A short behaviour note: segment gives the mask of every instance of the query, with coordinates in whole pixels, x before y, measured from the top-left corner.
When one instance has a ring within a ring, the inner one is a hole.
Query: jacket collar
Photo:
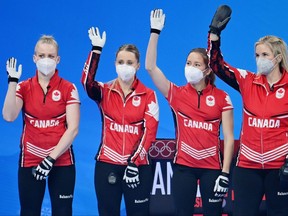
[[[146,92],[146,88],[144,84],[136,77],[135,78],[131,86],[132,91],[135,91],[136,94],[141,94]],[[122,91],[122,90],[119,83],[117,79],[114,79],[111,83],[110,81],[109,88],[112,90],[118,91]]]
[[[205,93],[211,91],[211,89],[215,87],[215,86],[210,84],[210,82],[208,82],[205,88],[200,91],[203,95]],[[190,83],[187,83],[185,87],[190,90],[198,92]]]
[[[273,84],[275,86],[273,87],[282,86],[288,84],[288,72],[286,70],[282,69],[282,75],[281,79],[277,82]],[[269,86],[267,79],[265,75],[261,75],[259,76],[255,75],[253,82],[253,83],[266,86],[267,85]]]
[[[56,68],[55,72],[51,78],[49,82],[49,86],[52,86],[60,80],[59,73],[57,69]],[[33,78],[33,82],[37,82],[38,84],[38,72],[36,69],[36,74]]]

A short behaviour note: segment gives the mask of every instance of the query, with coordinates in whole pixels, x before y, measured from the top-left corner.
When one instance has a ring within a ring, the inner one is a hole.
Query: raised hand
[[[162,30],[164,26],[165,20],[165,14],[163,14],[163,10],[161,9],[154,9],[156,10],[152,10],[150,15],[150,19],[151,33],[155,33],[160,34],[160,33]]]
[[[222,5],[220,6],[219,6],[212,19],[211,23],[209,27],[210,28],[209,32],[212,33],[216,34],[216,35],[220,36],[222,30],[225,29],[226,26],[231,18],[231,14],[232,12],[231,8],[227,5]]]
[[[106,34],[105,30],[102,34],[102,38],[100,35],[100,33],[98,27],[94,28],[95,27],[91,27],[88,31],[88,34],[91,41],[91,43],[95,49],[96,50],[97,50],[101,51],[105,44],[106,40]]]
[[[22,72],[22,67],[21,63],[18,67],[18,71],[16,70],[17,60],[16,58],[12,57],[13,58],[9,58],[6,63],[6,68],[8,76],[8,83],[11,82],[16,82],[16,84],[19,80],[21,76]]]

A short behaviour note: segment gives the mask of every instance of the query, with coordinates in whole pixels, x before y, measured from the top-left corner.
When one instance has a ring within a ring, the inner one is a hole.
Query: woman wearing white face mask
[[[149,215],[149,206],[150,192],[152,188],[153,173],[149,164],[148,151],[152,143],[156,138],[159,111],[158,104],[155,92],[144,86],[136,76],[136,72],[140,66],[139,60],[140,58],[138,50],[133,44],[122,45],[116,53],[115,68],[118,77],[107,83],[103,83],[94,80],[98,66],[101,52],[106,40],[106,34],[104,31],[101,38],[98,28],[91,27],[88,32],[93,47],[89,55],[84,67],[81,81],[85,90],[90,98],[96,102],[101,112],[102,118],[102,126],[103,130],[101,139],[99,149],[95,157],[96,162],[94,180],[96,193],[98,204],[98,211],[100,216],[120,215],[120,207],[122,196],[124,197],[127,215],[134,215],[145,216]]]
[[[241,93],[243,104],[243,116],[240,143],[236,166],[233,172],[234,197],[233,216],[252,215],[259,215],[259,206],[264,194],[266,198],[267,215],[272,216],[282,216],[287,215],[288,209],[288,138],[288,99],[287,95],[288,89],[288,76],[287,47],[285,43],[281,38],[274,36],[265,36],[259,39],[255,44],[255,53],[257,68],[257,73],[253,73],[249,71],[232,67],[224,61],[220,48],[220,33],[224,29],[230,18],[232,10],[226,4],[218,8],[212,20],[210,27],[208,45],[208,50],[210,57],[210,66],[217,75],[219,77],[229,85]]]
[[[16,71],[16,59],[12,58],[9,59],[6,66],[8,74],[8,89],[3,108],[3,115],[4,119],[10,122],[14,121],[22,109],[24,123],[20,146],[21,150],[19,162],[18,179],[20,203],[21,209],[20,216],[41,215],[41,207],[45,192],[47,179],[52,209],[52,215],[72,215],[72,205],[75,182],[75,169],[74,154],[71,145],[78,132],[79,118],[80,114],[79,107],[80,102],[77,89],[74,84],[59,77],[56,67],[60,59],[58,55],[58,45],[52,36],[43,35],[38,41],[35,47],[35,52],[33,58],[37,68],[35,76],[17,84],[22,72],[22,65]]]
[[[229,173],[234,147],[233,124],[233,107],[229,97],[225,92],[215,87],[214,83],[215,77],[208,65],[208,57],[205,49],[201,48],[194,49],[188,54],[185,67],[185,76],[187,80],[187,84],[180,87],[168,80],[156,63],[157,47],[159,35],[164,25],[165,16],[162,9],[151,11],[150,21],[151,23],[151,33],[146,55],[146,68],[155,84],[168,101],[171,107],[175,121],[176,141],[176,147],[177,151],[174,158],[172,186],[172,192],[176,209],[175,215],[184,216],[191,216],[194,212],[194,206],[197,189],[197,181],[200,180],[200,188],[204,215],[216,215],[220,216],[222,212],[222,201],[228,190],[229,184]],[[221,122],[222,124],[224,139],[224,161],[220,152],[220,142],[219,133]]]

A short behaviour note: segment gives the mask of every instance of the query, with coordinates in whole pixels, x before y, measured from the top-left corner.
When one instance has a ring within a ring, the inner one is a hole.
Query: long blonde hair
[[[282,58],[279,64],[281,68],[286,69],[284,70],[288,71],[288,67],[287,50],[287,46],[283,39],[280,38],[276,36],[270,35],[268,35],[261,38],[256,42],[254,47],[256,48],[258,45],[263,44],[267,45],[272,51],[275,57],[280,54],[282,57]]]

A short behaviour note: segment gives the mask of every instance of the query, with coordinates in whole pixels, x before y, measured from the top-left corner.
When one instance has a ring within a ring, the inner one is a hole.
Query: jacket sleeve
[[[220,48],[220,37],[219,40],[215,41],[210,40],[210,32],[208,35],[208,47],[207,52],[209,59],[209,63],[210,67],[217,76],[227,84],[236,90],[239,91],[239,85],[237,81],[237,76],[236,78],[235,72],[237,72],[237,69],[232,67],[224,61]]]
[[[85,90],[90,98],[94,100],[98,103],[101,101],[102,95],[101,87],[100,83],[94,80],[96,75],[96,73],[98,66],[100,58],[100,54],[98,54],[92,51],[91,50],[84,65],[84,67],[82,73],[81,82]]]
[[[128,160],[133,162],[137,165],[142,164],[141,161],[148,159],[147,154],[149,154],[149,149],[152,144],[156,139],[157,129],[158,129],[159,117],[159,108],[156,93],[152,91],[150,92],[147,100],[145,113],[143,121],[143,124],[144,130],[138,146],[134,152]]]

